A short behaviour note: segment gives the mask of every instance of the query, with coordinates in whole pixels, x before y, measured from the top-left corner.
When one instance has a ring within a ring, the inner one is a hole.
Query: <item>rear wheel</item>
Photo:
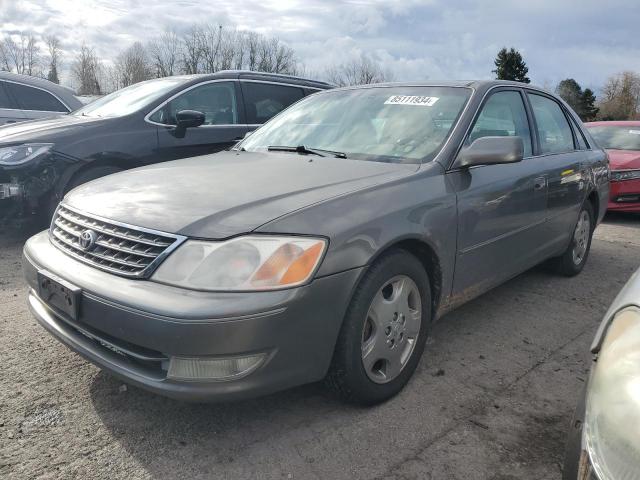
[[[347,401],[362,404],[373,404],[381,402],[398,393],[412,376],[423,352],[431,318],[431,296],[428,276],[417,258],[409,253],[401,250],[396,250],[384,256],[372,265],[359,284],[350,303],[338,340],[327,380],[328,385]]]
[[[595,226],[594,214],[592,205],[587,201],[582,207],[573,234],[572,240],[566,251],[559,257],[553,259],[552,264],[557,272],[566,276],[574,276],[581,272],[585,265],[589,254],[593,233]]]

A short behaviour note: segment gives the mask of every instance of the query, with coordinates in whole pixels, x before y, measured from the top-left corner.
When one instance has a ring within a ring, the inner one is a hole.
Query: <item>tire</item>
[[[570,244],[562,255],[556,258],[552,259],[551,265],[557,273],[566,276],[571,277],[580,273],[584,267],[587,261],[590,249],[595,223],[593,207],[589,201],[586,201],[581,208],[576,224]],[[588,220],[588,225],[584,224]]]
[[[430,329],[432,304],[429,278],[419,260],[414,255],[399,249],[385,254],[372,265],[360,281],[352,297],[338,338],[331,365],[325,383],[345,401],[363,405],[372,405],[385,401],[398,393],[406,384],[414,372],[422,355]]]

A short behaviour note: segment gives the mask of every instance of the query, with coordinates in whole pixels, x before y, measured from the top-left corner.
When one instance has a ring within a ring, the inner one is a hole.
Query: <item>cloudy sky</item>
[[[495,53],[503,46],[514,46],[522,52],[529,67],[529,75],[534,83],[546,86],[554,85],[563,78],[572,77],[583,85],[598,89],[609,75],[627,69],[640,71],[640,9],[639,0],[390,0],[379,1],[289,0],[0,0],[0,28],[3,35],[32,30],[39,34],[57,34],[62,40],[64,49],[69,52],[77,50],[83,41],[94,48],[101,58],[111,58],[135,40],[145,41],[167,28],[182,32],[192,24],[202,22],[229,25],[277,36],[294,48],[299,58],[309,71],[322,72],[328,64],[344,61],[363,52],[381,61],[394,72],[395,80],[491,78]]]

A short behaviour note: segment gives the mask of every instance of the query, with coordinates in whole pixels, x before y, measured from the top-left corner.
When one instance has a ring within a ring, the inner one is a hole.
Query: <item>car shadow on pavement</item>
[[[288,443],[285,437],[293,431],[315,421],[319,417],[342,416],[347,423],[363,409],[342,403],[323,388],[321,383],[306,385],[259,398],[226,403],[187,403],[163,397],[123,383],[118,379],[100,370],[94,377],[90,389],[90,394],[95,410],[113,438],[123,446],[125,450],[135,457],[154,478],[173,477],[171,472],[184,471],[186,459],[196,457],[200,474],[180,476],[184,478],[193,478],[203,474],[202,469],[206,466],[216,470],[236,461],[246,461],[245,450]],[[159,457],[149,458],[149,452],[159,449]],[[173,468],[170,464],[170,458],[181,462]],[[234,458],[241,452],[242,458]]]
[[[640,213],[614,212],[607,212],[603,220],[604,223],[614,225],[626,225],[635,226],[640,225]]]

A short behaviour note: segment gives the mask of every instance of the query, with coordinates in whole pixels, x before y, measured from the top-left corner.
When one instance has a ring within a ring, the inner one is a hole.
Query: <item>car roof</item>
[[[428,81],[400,82],[389,82],[373,84],[361,85],[343,87],[340,89],[353,89],[379,87],[459,87],[473,88],[478,91],[485,91],[498,86],[512,86],[540,91],[550,94],[553,94],[543,88],[530,84],[526,84],[521,82],[502,80],[448,80],[444,81],[430,80]]]
[[[297,76],[281,74],[242,70],[224,70],[213,73],[197,74],[176,76],[179,78],[184,78],[186,82],[190,80],[227,79],[236,79],[257,80],[278,83],[284,83],[310,87],[318,89],[329,89],[336,86],[326,82],[313,80]]]
[[[605,121],[589,122],[585,123],[585,127],[602,126],[619,126],[636,127],[640,127],[640,120],[629,120],[625,121]]]
[[[50,92],[56,96],[66,104],[72,111],[82,106],[82,103],[77,99],[73,90],[67,87],[59,85],[48,80],[42,78],[10,72],[0,71],[0,80],[4,80],[40,88]]]

